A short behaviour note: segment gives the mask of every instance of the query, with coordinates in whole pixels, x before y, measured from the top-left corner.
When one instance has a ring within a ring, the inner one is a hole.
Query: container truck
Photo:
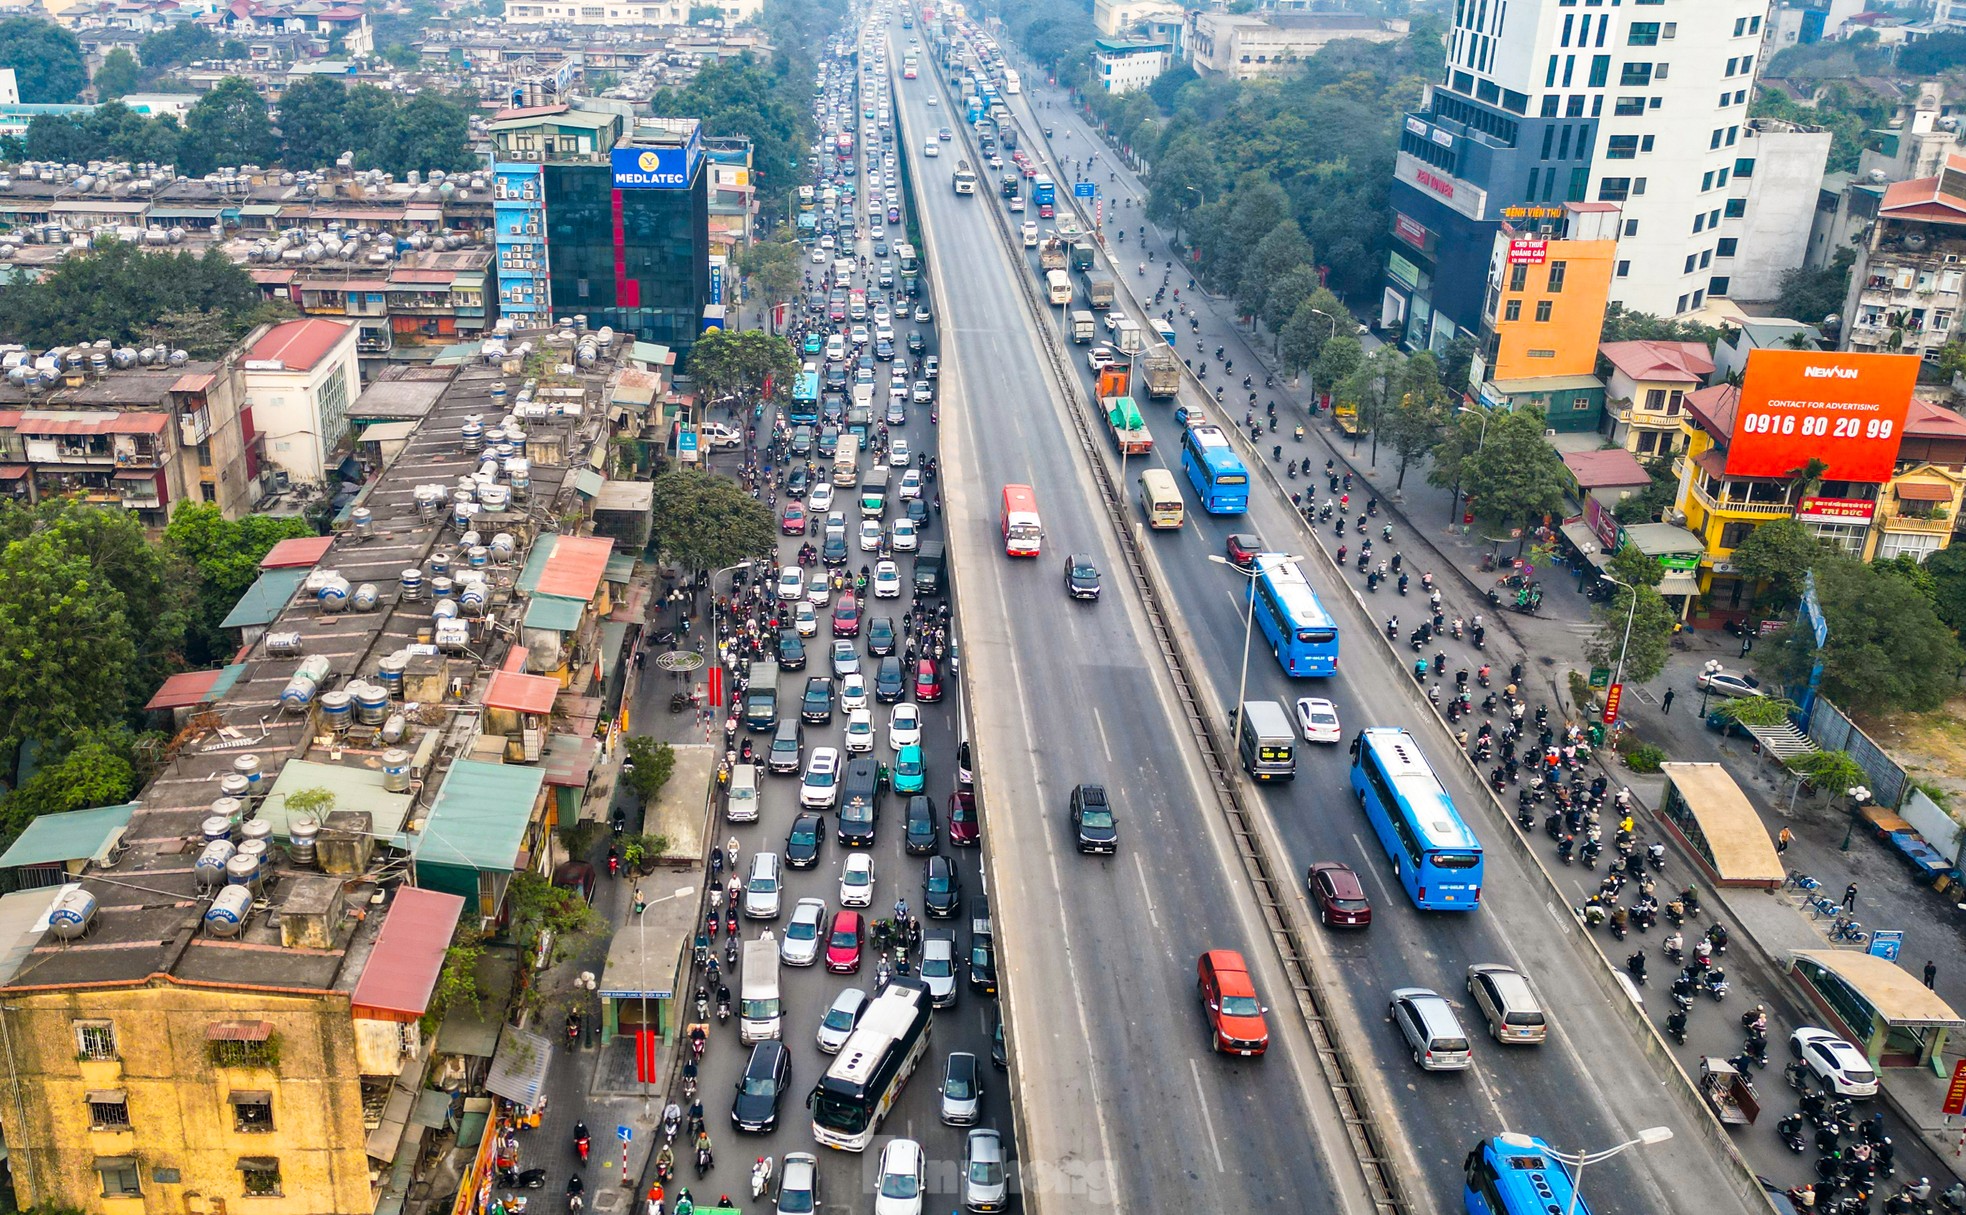
[[[1070,315],[1070,331],[1072,341],[1077,344],[1087,344],[1095,339],[1097,322],[1093,312],[1086,310],[1075,310]]]
[[[1080,271],[1079,277],[1089,307],[1095,310],[1103,311],[1111,308],[1114,302],[1115,292],[1113,281],[1103,273],[1087,268]]]
[[[1104,397],[1100,403],[1105,415],[1109,430],[1117,449],[1123,454],[1133,456],[1150,454],[1154,443],[1132,396]]]

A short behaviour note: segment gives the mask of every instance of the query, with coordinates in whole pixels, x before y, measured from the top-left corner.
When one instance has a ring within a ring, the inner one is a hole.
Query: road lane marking
[[[1139,849],[1129,849],[1142,885],[1143,897],[1153,926],[1157,933],[1160,929],[1155,903],[1152,897],[1151,886],[1144,868],[1144,864]]]
[[[1219,1143],[1196,1061],[1191,1057],[1189,1061],[1198,1099],[1198,1106],[1205,1125],[1205,1130],[1215,1161],[1218,1172],[1227,1172],[1222,1156]]]
[[[1361,855],[1368,858],[1363,868],[1379,891],[1383,903],[1391,905],[1394,901],[1377,868],[1370,860],[1373,854],[1366,848],[1358,834],[1355,832],[1350,834]]]
[[[1102,713],[1095,707],[1092,714],[1096,730],[1099,735],[1109,768],[1115,765],[1114,755],[1103,719]]]

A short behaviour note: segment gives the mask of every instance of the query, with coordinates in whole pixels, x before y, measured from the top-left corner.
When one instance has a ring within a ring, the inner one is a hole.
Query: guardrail
[[[1272,858],[1239,787],[1232,758],[1236,750],[1226,725],[1207,709],[1201,681],[1192,674],[1199,666],[1163,604],[1163,593],[1128,521],[1125,488],[1118,483],[1086,412],[1092,407],[1083,397],[1060,336],[1051,323],[1049,305],[1039,297],[1033,276],[1019,272],[1015,277],[1036,326],[1054,382],[1069,404],[1074,430],[1091,466],[1107,515],[1180,704],[1257,901],[1300,1014],[1310,1034],[1320,1069],[1336,1105],[1375,1209],[1401,1215],[1413,1210],[1352,1058],[1339,1041],[1335,1021],[1325,1011],[1331,1004],[1290,913],[1289,895],[1296,883]],[[1022,268],[1024,250],[992,196],[987,209],[995,231]],[[961,139],[984,164],[967,121],[960,124]]]

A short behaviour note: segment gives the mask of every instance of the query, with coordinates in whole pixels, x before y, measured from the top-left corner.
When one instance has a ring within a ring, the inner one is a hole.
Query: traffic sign
[[[1966,1113],[1966,1058],[1955,1062],[1942,1109],[1943,1114],[1950,1116],[1959,1116]]]
[[[1604,710],[1602,716],[1603,723],[1607,725],[1613,724],[1617,721],[1618,710],[1622,695],[1622,683],[1614,683],[1609,686],[1606,693]]]
[[[618,1124],[617,1129],[617,1137],[621,1142],[626,1143],[632,1141],[633,1135],[633,1130],[631,1126],[624,1124]]]
[[[1867,951],[1870,955],[1896,962],[1901,952],[1903,934],[1901,930],[1880,930],[1873,933]]]
[[[1086,198],[1096,197],[1096,184],[1087,180],[1074,183],[1073,192],[1075,197]]]

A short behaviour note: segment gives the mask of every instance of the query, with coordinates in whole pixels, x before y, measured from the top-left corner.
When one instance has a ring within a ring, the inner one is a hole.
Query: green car
[[[807,336],[804,342],[803,350],[806,355],[820,355],[823,351],[823,339],[819,334],[815,333]]]
[[[925,787],[925,766],[921,747],[915,743],[900,748],[892,772],[892,787],[895,794],[905,795],[922,793]]]

